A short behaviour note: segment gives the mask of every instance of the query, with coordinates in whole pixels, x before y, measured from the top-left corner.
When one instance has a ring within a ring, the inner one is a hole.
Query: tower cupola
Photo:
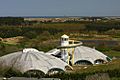
[[[61,36],[61,46],[68,46],[69,44],[69,36],[68,36],[64,34],[64,35]]]

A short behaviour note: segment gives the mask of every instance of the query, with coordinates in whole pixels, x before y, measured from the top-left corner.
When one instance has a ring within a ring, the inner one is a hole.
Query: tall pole
[[[72,50],[72,65],[74,65],[74,47]]]
[[[69,54],[69,49],[67,48],[68,60],[67,62],[69,66],[69,59],[70,61]]]

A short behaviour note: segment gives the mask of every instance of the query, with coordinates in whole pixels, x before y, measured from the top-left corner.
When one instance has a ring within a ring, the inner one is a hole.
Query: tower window
[[[67,41],[69,39],[66,38],[63,40]]]

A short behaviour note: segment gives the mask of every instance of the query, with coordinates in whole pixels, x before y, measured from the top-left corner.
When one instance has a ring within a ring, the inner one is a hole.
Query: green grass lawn
[[[112,51],[104,52],[107,56],[108,56],[112,58],[113,57],[119,57],[120,59],[120,51],[116,51],[110,50]]]

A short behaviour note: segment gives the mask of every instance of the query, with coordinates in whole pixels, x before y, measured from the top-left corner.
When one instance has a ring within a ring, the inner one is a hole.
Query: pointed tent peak
[[[65,34],[60,37],[62,38],[68,38],[70,37]]]
[[[23,53],[32,52],[41,52],[37,50],[38,49],[30,48],[25,48],[24,50],[23,48]]]

